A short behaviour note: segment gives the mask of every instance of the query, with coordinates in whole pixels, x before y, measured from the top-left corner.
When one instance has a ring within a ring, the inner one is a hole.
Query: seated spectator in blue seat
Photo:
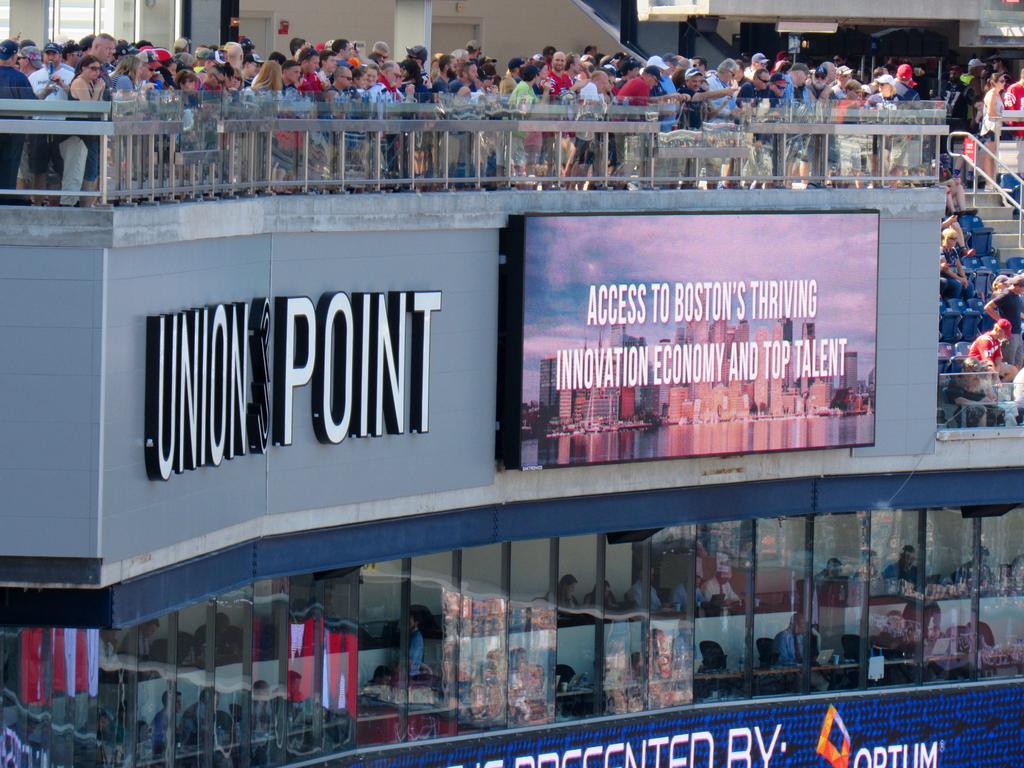
[[[950,227],[942,231],[940,259],[940,295],[944,298],[960,298],[965,300],[973,296],[973,286],[968,278],[961,262],[959,249],[957,243],[957,232]]]

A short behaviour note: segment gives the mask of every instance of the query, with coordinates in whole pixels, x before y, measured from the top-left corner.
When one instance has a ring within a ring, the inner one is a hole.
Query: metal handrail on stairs
[[[979,151],[992,160],[996,175],[1007,174],[1013,177],[1018,185],[1018,189],[1024,189],[1024,179],[1002,162],[999,157],[973,135],[963,131],[954,131],[947,135],[947,152],[951,157],[963,160],[973,171],[971,196],[976,196],[978,192],[977,187],[979,175],[986,181],[993,192],[998,193],[1004,204],[1017,211],[1018,229],[1018,248],[1024,248],[1024,205],[979,166],[977,160]],[[956,151],[953,147],[954,139],[959,139],[963,148],[968,140],[973,142],[975,149],[974,157],[966,155],[963,149]]]

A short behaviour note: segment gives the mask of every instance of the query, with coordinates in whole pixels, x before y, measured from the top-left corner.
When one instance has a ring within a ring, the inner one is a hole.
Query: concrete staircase
[[[1021,246],[1021,240],[1019,236],[1021,229],[1020,221],[1013,216],[1015,210],[1004,205],[1000,195],[994,192],[981,192],[972,197],[968,195],[969,207],[976,208],[985,225],[993,230],[993,247],[997,249],[1000,262],[1003,266],[1008,258],[1016,256],[1024,256],[1024,250]]]

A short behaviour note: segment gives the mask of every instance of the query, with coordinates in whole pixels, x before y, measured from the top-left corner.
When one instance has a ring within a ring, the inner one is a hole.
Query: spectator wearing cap
[[[643,69],[639,77],[630,78],[619,90],[617,95],[619,102],[626,105],[645,106],[650,102],[654,87],[659,86],[661,72],[656,66],[650,66]]]
[[[521,78],[521,70],[525,63],[523,59],[519,57],[514,57],[509,60],[507,70],[505,75],[501,80],[499,86],[499,94],[504,97],[508,97],[513,91]]]
[[[715,71],[705,74],[706,86],[708,90],[724,90],[729,89],[735,84],[742,71],[740,66],[733,58],[725,58],[718,66]],[[735,98],[727,96],[709,100],[706,107],[707,117],[728,117],[735,107]],[[680,80],[685,80],[685,70],[681,75]]]
[[[259,59],[258,55],[254,53],[246,53],[243,59],[242,76],[245,87],[250,87],[257,74],[262,63],[262,59]]]
[[[834,98],[832,87],[835,80],[835,66],[830,62],[824,62],[816,68],[811,78],[810,87],[816,102],[822,102],[830,100]]]
[[[670,76],[671,66],[660,56],[655,55],[650,57],[647,62],[648,67],[654,66],[658,68],[659,72],[659,83],[664,94],[672,94],[676,93],[676,88]]]
[[[429,52],[423,45],[418,45],[406,49],[408,57],[418,63],[420,70],[420,76],[422,84],[429,90],[431,85],[431,79],[428,66]]]
[[[790,84],[783,96],[783,103],[795,103],[810,106],[815,104],[816,98],[810,86],[810,69],[805,63],[797,62],[791,66],[788,74]]]
[[[1004,320],[1010,324],[1009,334],[1003,352],[1004,360],[1019,369],[1024,363],[1024,347],[1021,335],[1021,321],[1024,315],[1024,276],[1019,275],[1001,281],[999,285],[993,282],[994,295],[984,307],[986,313],[995,321]]]
[[[4,40],[0,45],[0,98],[11,98],[36,99],[27,77],[17,68],[18,44],[15,40]],[[25,136],[20,134],[0,134],[0,190],[14,190],[17,186],[18,169],[21,163],[22,153],[25,142]],[[26,199],[7,197],[5,203],[22,205],[27,204]]]
[[[62,60],[63,50],[57,43],[50,43],[43,49],[43,65],[29,76],[29,81],[37,97],[46,100],[67,100],[67,89],[74,77],[74,70],[64,64]]]
[[[678,97],[682,103],[679,115],[678,128],[693,130],[699,130],[703,122],[702,109],[704,103],[724,96],[733,97],[740,89],[734,85],[725,89],[715,90],[705,90],[705,75],[694,65],[685,72],[682,86],[678,88]]]
[[[31,45],[23,45],[16,60],[20,71],[28,78],[37,71],[42,68],[43,64],[42,59],[42,54],[38,47]]]
[[[979,361],[990,370],[998,374],[1003,380],[1011,380],[1019,370],[1004,359],[1002,349],[1012,332],[1011,322],[1004,318],[999,318],[991,330],[977,337],[971,345],[968,354],[969,358]]]
[[[899,100],[896,94],[896,87],[897,81],[890,74],[883,74],[876,77],[873,82],[878,88],[877,92],[873,93],[867,98],[866,103],[875,107],[894,102]]]
[[[746,80],[753,80],[755,73],[762,69],[766,69],[770,62],[766,55],[762,53],[755,53],[750,60],[750,66],[745,69],[744,74]]]
[[[838,99],[845,99],[846,85],[854,75],[853,70],[844,64],[842,65],[837,65],[835,72],[836,76],[836,82],[832,85],[833,94],[833,98]]]
[[[913,79],[913,68],[909,63],[904,63],[899,65],[896,72],[896,78],[897,82],[895,88],[896,94],[900,101],[916,101],[920,100],[920,95],[916,89],[917,84]]]

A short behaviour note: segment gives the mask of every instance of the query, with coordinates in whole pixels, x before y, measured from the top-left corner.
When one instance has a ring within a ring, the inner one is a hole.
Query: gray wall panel
[[[71,248],[21,247],[0,247],[0,531],[0,555],[89,557],[97,555],[97,489],[99,400],[97,396],[102,305],[102,251]]]
[[[110,252],[106,399],[118,408],[108,408],[105,439],[104,508],[104,557],[123,559],[275,513],[345,505],[362,501],[487,484],[493,481],[493,457],[497,284],[497,231],[290,234],[203,242],[200,247],[164,246]],[[444,305],[432,324],[431,430],[428,434],[347,440],[337,447],[318,444],[312,429],[309,385],[295,394],[293,446],[272,448],[268,457],[247,456],[155,483],[146,479],[143,455],[145,316],[210,303],[264,296],[307,295],[315,302],[324,291],[440,289]]]

